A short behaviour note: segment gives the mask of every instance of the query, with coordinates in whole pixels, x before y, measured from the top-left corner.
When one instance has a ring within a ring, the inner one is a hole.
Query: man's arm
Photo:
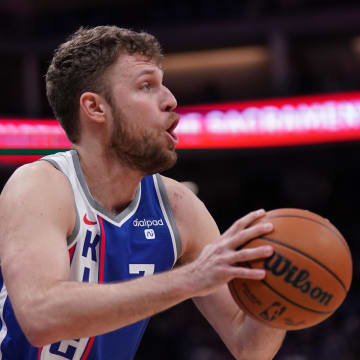
[[[194,295],[194,287],[187,281],[186,268],[172,273],[165,273],[149,277],[140,277],[135,280],[121,283],[103,284],[85,283],[69,281],[70,265],[66,239],[72,232],[75,222],[75,214],[73,194],[69,183],[64,175],[47,162],[40,162],[22,167],[15,172],[6,185],[0,197],[0,248],[1,270],[15,314],[22,329],[30,342],[36,346],[41,346],[61,340],[88,337],[111,331],[143,319],[168,308]]]
[[[196,305],[209,322],[213,326],[236,359],[259,360],[266,360],[274,357],[281,345],[285,335],[285,331],[269,327],[246,316],[240,309],[233,299],[226,283],[206,296],[197,296],[193,298]],[[220,237],[217,225],[202,202],[185,187],[173,180],[167,178],[163,178],[167,188],[170,200],[183,244],[183,253],[179,263],[186,264],[203,257],[207,253],[229,246],[228,240],[235,234],[244,233],[244,229],[258,216],[254,213],[248,215],[236,222]],[[243,250],[238,252],[238,261],[230,262],[230,267],[237,268],[236,263],[244,261],[241,257],[246,255]],[[230,256],[232,245],[222,256]],[[255,256],[262,257],[259,251]],[[239,274],[240,277],[246,277],[246,274]],[[272,253],[268,253],[262,256],[268,256]]]
[[[168,308],[186,299],[211,293],[235,276],[259,278],[262,271],[230,267],[226,263],[240,260],[237,255],[227,258],[218,250],[203,254],[190,263],[172,271],[125,282],[108,284],[85,283],[69,281],[69,257],[66,244],[66,237],[72,232],[75,221],[74,199],[71,188],[65,176],[47,162],[39,162],[19,168],[9,180],[0,197],[0,248],[1,270],[16,317],[26,336],[33,345],[40,346],[66,339],[83,338],[108,332],[143,319]],[[231,235],[232,246],[237,247],[244,241],[265,232],[261,226],[256,226],[243,232]],[[240,257],[244,260],[250,260],[263,254],[258,250],[248,250]]]

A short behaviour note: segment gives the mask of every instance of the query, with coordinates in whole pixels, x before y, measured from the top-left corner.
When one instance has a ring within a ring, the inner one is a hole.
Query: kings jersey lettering
[[[274,251],[273,255],[264,261],[264,268],[272,273],[275,277],[282,277],[283,281],[294,287],[303,293],[307,295],[312,299],[323,305],[328,306],[331,301],[334,295],[323,289],[318,285],[315,285],[311,279],[311,275],[309,271],[305,269],[302,269],[297,266],[289,259],[283,255],[276,251]]]

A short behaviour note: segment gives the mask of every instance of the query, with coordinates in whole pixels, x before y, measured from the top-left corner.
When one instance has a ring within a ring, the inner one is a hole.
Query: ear
[[[80,97],[80,110],[90,119],[98,123],[104,122],[106,117],[106,103],[103,97],[98,94],[91,92],[84,92]]]

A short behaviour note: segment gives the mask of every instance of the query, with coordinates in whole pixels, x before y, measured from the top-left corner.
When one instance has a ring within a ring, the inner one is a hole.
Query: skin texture
[[[18,169],[9,180],[0,196],[0,252],[2,271],[11,301],[18,320],[25,334],[33,345],[40,346],[63,339],[89,337],[111,331],[162,311],[191,297],[196,305],[216,330],[236,359],[264,360],[273,358],[281,344],[285,334],[282,330],[270,328],[246,317],[233,300],[226,283],[235,277],[262,279],[266,274],[261,270],[249,269],[233,264],[271,255],[273,250],[268,245],[254,249],[235,250],[250,238],[273,231],[270,224],[249,225],[266,213],[262,210],[248,214],[238,220],[222,235],[203,203],[189,190],[177,181],[163,177],[182,242],[182,254],[176,268],[171,271],[122,283],[98,284],[69,281],[69,264],[66,239],[75,227],[75,213],[72,190],[65,176],[47,162],[37,162]],[[81,135],[80,142],[73,146],[78,152],[82,169],[92,196],[109,212],[118,213],[130,203],[143,176],[173,166],[176,161],[175,147],[177,141],[172,131],[178,117],[172,113],[177,104],[173,95],[162,83],[163,72],[155,63],[139,55],[122,55],[105,75],[111,90],[111,105],[99,94],[87,92],[81,95],[79,105]]]

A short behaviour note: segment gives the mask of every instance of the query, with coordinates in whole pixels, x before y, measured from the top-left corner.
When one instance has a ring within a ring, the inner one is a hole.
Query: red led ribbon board
[[[180,148],[232,148],[300,145],[329,142],[355,140],[360,139],[360,92],[341,94],[324,95],[246,102],[238,102],[180,108],[178,112],[181,116],[181,121],[178,127],[177,132],[180,139]]]
[[[300,145],[360,139],[360,92],[346,93],[274,99],[258,101],[223,103],[196,106],[180,107],[176,110],[180,116],[180,121],[176,131],[179,138],[178,149],[204,149],[243,148]],[[56,120],[16,119],[0,119],[0,160],[13,159],[28,155],[36,158],[48,153],[71,148],[71,144],[66,137],[64,132]]]
[[[35,119],[0,119],[0,149],[66,149],[71,147],[71,143],[67,139],[63,130],[57,121],[53,119],[43,119],[39,120]]]

